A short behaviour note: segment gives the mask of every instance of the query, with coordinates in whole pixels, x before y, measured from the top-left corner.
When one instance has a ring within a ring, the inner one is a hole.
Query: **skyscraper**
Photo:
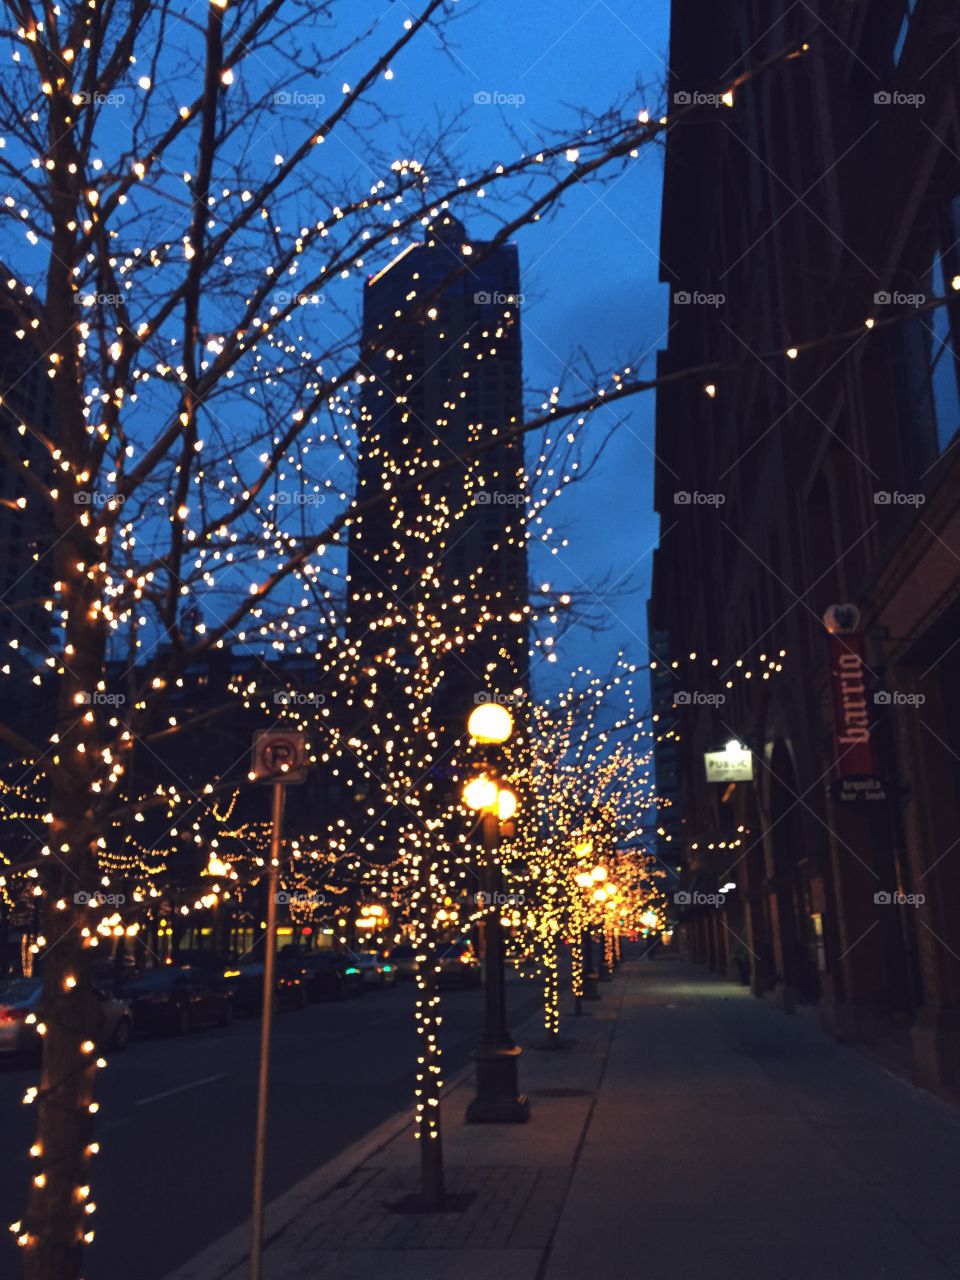
[[[49,483],[51,475],[50,453],[44,442],[52,436],[51,404],[44,352],[29,336],[23,342],[15,335],[16,323],[7,313],[0,313],[0,438],[4,442],[6,458],[0,462],[0,640],[6,653],[10,639],[45,656],[53,618],[42,602],[49,596],[53,574],[51,559],[43,559],[53,542],[52,510],[44,502],[40,492],[29,484],[22,467],[11,464],[10,457],[19,457],[41,481]]]
[[[525,691],[528,671],[527,598],[522,438],[503,438],[523,420],[517,247],[470,242],[462,223],[443,212],[426,230],[425,241],[411,245],[367,283],[364,300],[361,450],[357,494],[360,505],[388,489],[389,498],[352,525],[349,548],[349,636],[364,660],[393,645],[405,660],[411,622],[419,610],[439,623],[452,640],[435,697],[437,719],[459,733],[468,708],[485,693],[508,694]]]

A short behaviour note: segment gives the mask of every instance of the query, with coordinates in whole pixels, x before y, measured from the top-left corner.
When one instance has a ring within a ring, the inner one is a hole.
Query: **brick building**
[[[667,142],[661,277],[671,287],[670,334],[659,372],[705,368],[662,389],[658,400],[655,502],[662,521],[650,603],[650,629],[668,636],[676,698],[676,850],[685,867],[686,938],[692,953],[728,973],[747,955],[753,991],[785,1005],[818,1004],[825,1023],[841,1038],[881,1042],[927,1084],[960,1084],[960,478],[957,340],[960,326],[960,10],[933,0],[864,0],[859,4],[676,0],[672,19],[670,93],[683,118]],[[706,781],[704,754],[731,742],[750,748],[754,780]],[[772,66],[722,101],[738,72],[769,62]],[[853,729],[839,721],[855,713],[865,721]]]

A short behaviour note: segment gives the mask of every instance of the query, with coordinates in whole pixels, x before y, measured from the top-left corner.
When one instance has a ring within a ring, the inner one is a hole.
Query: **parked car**
[[[394,986],[398,984],[399,976],[396,966],[389,956],[378,953],[376,959],[382,975],[385,986]]]
[[[342,1000],[349,997],[363,995],[365,986],[363,975],[350,958],[338,952],[326,951],[313,953],[301,958],[301,969],[307,997],[310,1002],[328,999]]]
[[[438,979],[438,986],[472,988],[479,986],[481,981],[481,965],[472,944],[467,940],[461,940],[440,949],[438,957],[439,970]]]
[[[190,949],[184,949],[174,953],[168,962],[175,967],[184,968],[206,975],[211,981],[216,982],[223,970],[234,960],[233,956],[212,950]]]
[[[221,985],[231,993],[238,1013],[253,1014],[261,1011],[263,1000],[264,974],[264,961],[251,958],[223,971],[220,977]],[[307,992],[300,961],[289,955],[276,957],[275,984],[275,1009],[303,1008],[307,1002]]]
[[[98,989],[109,995],[121,991],[127,983],[138,975],[133,954],[129,952],[119,957],[95,959],[93,967],[93,982]]]
[[[224,985],[215,983],[204,973],[193,969],[170,965],[144,972],[125,987],[124,995],[132,1010],[135,1030],[139,1033],[151,1031],[184,1034],[199,1025],[228,1025],[233,1019],[233,1003],[231,994]]]
[[[39,1054],[42,1042],[35,1028],[40,1020],[42,985],[40,978],[21,977],[0,982],[0,1054],[25,1054],[33,1056]],[[126,1001],[108,996],[100,988],[95,988],[100,1007],[101,1025],[97,1040],[100,1045],[121,1051],[128,1047],[132,1028],[132,1013]]]
[[[396,984],[396,971],[390,963],[382,961],[376,953],[370,952],[361,952],[356,955],[355,963],[361,974],[365,987],[376,989],[382,989]]]
[[[381,951],[380,957],[392,966],[399,981],[415,979],[417,970],[416,949],[412,944],[400,944],[394,947]]]

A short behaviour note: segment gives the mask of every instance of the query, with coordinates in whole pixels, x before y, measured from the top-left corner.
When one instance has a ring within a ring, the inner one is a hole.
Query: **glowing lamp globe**
[[[607,878],[607,872],[605,868],[601,866],[596,866],[591,873],[593,880],[599,883],[603,881]]]
[[[642,924],[652,929],[658,924],[658,917],[656,911],[646,911],[641,917]]]
[[[513,729],[513,717],[507,708],[496,702],[485,702],[475,706],[468,719],[467,725],[468,731],[474,740],[483,744],[501,744],[509,738]]]
[[[500,821],[507,821],[514,816],[518,807],[518,800],[514,791],[508,787],[500,787],[497,793],[497,815]]]
[[[495,781],[484,776],[479,776],[466,784],[463,791],[463,800],[468,807],[476,811],[493,808],[498,803],[498,789]]]
[[[583,872],[575,875],[575,881],[579,887],[586,889],[590,887],[593,883],[592,875],[588,872]]]

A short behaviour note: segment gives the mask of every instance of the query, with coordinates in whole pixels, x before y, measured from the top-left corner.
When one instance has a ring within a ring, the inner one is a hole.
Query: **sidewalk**
[[[488,1280],[562,1280],[643,1274],[682,1280],[870,1280],[887,1276],[916,1280],[960,1276],[960,1121],[954,1111],[831,1041],[806,1019],[790,1018],[681,960],[626,963],[583,1019],[564,1018],[563,1035],[574,1042],[567,1051],[543,1052],[533,1047],[543,1036],[536,1021],[524,1028],[521,1075],[534,1112],[527,1126],[465,1126],[462,1115],[471,1094],[469,1078],[450,1091],[443,1106],[448,1192],[473,1198],[459,1211],[430,1216],[393,1211],[393,1206],[417,1186],[416,1152],[405,1117],[396,1118],[269,1207],[264,1280]],[[215,1244],[167,1280],[242,1280],[246,1277],[246,1226]]]

